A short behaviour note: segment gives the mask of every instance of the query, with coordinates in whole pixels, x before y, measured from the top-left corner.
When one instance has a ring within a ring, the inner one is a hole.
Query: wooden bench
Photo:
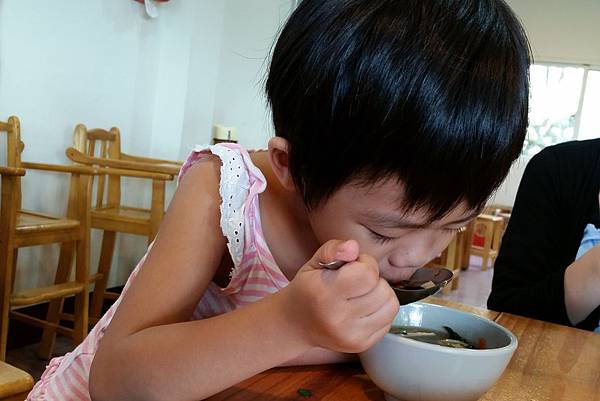
[[[34,381],[31,375],[24,371],[8,364],[0,361],[0,401],[23,401],[26,399],[27,395],[32,388],[34,383]]]

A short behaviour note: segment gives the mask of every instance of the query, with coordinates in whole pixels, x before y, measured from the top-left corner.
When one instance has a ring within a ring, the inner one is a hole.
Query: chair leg
[[[75,344],[80,344],[85,338],[87,336],[89,324],[89,239],[87,236],[77,242],[76,263],[76,281],[84,284],[83,290],[75,296],[75,309],[74,314],[75,316],[73,332],[73,340]]]
[[[63,283],[69,280],[72,268],[73,257],[75,249],[74,247],[75,243],[71,241],[63,243],[61,245],[59,261],[55,278],[55,284]],[[44,328],[41,342],[37,352],[38,358],[47,360],[51,358],[56,336],[56,332],[54,328],[48,326]],[[46,319],[47,323],[59,323],[60,319],[59,315],[63,311],[64,298],[52,300],[49,303]]]
[[[17,266],[18,254],[18,248],[15,248],[13,251],[12,273],[11,288],[12,290],[14,287],[15,283]]]
[[[482,269],[483,271],[487,270],[488,262],[489,261],[492,248],[493,223],[486,222],[484,225],[485,229],[484,241],[484,245],[482,253]]]
[[[494,224],[493,233],[493,239],[491,249],[492,247],[493,255],[491,263],[491,267],[493,268],[495,264],[495,261],[499,253],[502,235],[503,226],[504,222],[502,220],[501,222],[497,222]]]
[[[101,318],[104,298],[111,267],[114,250],[116,236],[116,232],[112,231],[104,231],[103,236],[99,263],[98,266],[98,273],[101,274],[100,278],[96,281],[92,299],[90,319],[94,322]]]
[[[461,267],[462,270],[467,270],[470,265],[470,261],[471,251],[473,243],[473,235],[475,224],[474,220],[467,225],[467,229],[463,234],[464,243],[463,241],[463,255]]]
[[[0,309],[0,360],[5,362],[6,356],[7,341],[10,313],[10,301],[12,293],[12,278],[13,266],[17,263],[14,259],[15,253],[6,243],[0,243],[0,256],[5,256],[0,258],[0,292],[1,290],[0,299],[1,304]]]
[[[459,286],[459,282],[460,276],[459,274],[456,274],[455,278],[452,281],[450,285],[451,286],[451,290],[457,290]]]

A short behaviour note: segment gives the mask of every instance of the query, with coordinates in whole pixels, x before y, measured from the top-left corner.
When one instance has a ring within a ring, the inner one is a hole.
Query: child
[[[399,306],[388,282],[403,279],[443,250],[457,231],[476,215],[520,153],[527,125],[529,55],[527,41],[518,22],[503,0],[304,0],[285,26],[275,48],[266,87],[272,109],[276,136],[268,142],[268,151],[249,153],[238,145],[218,145],[194,151],[181,170],[179,186],[155,242],[131,276],[123,295],[74,352],[53,360],[28,400],[196,400],[208,397],[266,369],[280,365],[341,362],[372,346],[387,332]],[[319,268],[318,263],[340,259],[349,263],[335,272]]]

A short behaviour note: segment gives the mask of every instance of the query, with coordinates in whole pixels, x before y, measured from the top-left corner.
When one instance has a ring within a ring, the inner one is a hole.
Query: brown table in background
[[[505,372],[495,386],[482,397],[480,401],[600,401],[600,335],[594,333],[508,314],[495,312],[430,297],[427,302],[443,305],[477,314],[495,321],[512,331],[519,338],[519,346]],[[350,401],[384,401],[383,394],[372,382],[358,364],[276,368],[257,375],[212,397],[209,401],[281,401],[297,400]],[[313,394],[307,398],[298,394],[298,389],[308,389]]]

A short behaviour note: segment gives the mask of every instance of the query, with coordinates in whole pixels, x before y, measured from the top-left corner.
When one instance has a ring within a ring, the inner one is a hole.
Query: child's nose
[[[436,245],[436,234],[431,232],[427,233],[425,229],[423,235],[418,235],[409,243],[405,244],[401,247],[399,247],[390,254],[388,258],[389,263],[394,267],[421,267],[438,255],[440,251],[438,251]]]

